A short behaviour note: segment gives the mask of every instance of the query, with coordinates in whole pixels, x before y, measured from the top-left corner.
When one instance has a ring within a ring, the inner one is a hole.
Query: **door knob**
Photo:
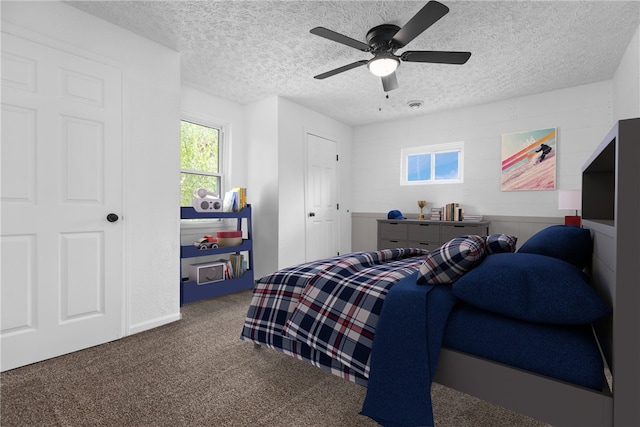
[[[113,213],[109,213],[106,218],[108,222],[114,222],[118,221],[119,218],[117,214]]]
[[[309,215],[309,217],[315,217],[316,214],[314,212],[310,212]]]

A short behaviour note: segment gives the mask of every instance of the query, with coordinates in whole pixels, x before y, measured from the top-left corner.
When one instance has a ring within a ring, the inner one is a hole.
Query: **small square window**
[[[443,183],[459,183],[463,182],[463,154],[464,142],[451,143],[416,147],[404,148],[401,151],[401,185],[417,185]]]

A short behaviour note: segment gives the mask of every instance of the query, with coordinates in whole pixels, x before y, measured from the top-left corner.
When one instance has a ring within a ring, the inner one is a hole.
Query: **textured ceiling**
[[[627,46],[640,23],[640,1],[473,1],[441,0],[451,11],[410,43],[404,50],[456,50],[473,52],[466,65],[402,63],[396,74],[400,85],[385,98],[380,79],[370,74],[365,66],[322,80],[313,79],[314,75],[363,59],[370,59],[371,55],[310,34],[311,27],[322,26],[362,41],[370,28],[383,23],[404,25],[427,1],[68,1],[73,6],[182,53],[182,82],[211,94],[243,104],[278,95],[351,125],[359,125],[494,101],[611,79]],[[424,100],[422,109],[412,111],[406,104],[411,100]]]

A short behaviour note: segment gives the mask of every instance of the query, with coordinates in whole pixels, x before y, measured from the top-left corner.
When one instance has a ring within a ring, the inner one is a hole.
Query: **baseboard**
[[[177,321],[181,320],[182,316],[181,313],[175,313],[170,315],[143,322],[133,325],[129,327],[128,335],[132,335],[161,326]]]

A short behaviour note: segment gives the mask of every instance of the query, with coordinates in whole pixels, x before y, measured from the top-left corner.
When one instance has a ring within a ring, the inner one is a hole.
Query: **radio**
[[[225,268],[226,262],[207,262],[189,265],[189,280],[195,281],[199,285],[225,280]]]
[[[192,201],[192,205],[194,209],[198,212],[221,212],[223,207],[223,200],[218,197],[218,195],[210,191],[205,188],[198,188],[194,190]]]
[[[222,212],[223,202],[220,198],[214,198],[208,197],[206,198],[192,198],[192,205],[194,209],[198,212]]]

